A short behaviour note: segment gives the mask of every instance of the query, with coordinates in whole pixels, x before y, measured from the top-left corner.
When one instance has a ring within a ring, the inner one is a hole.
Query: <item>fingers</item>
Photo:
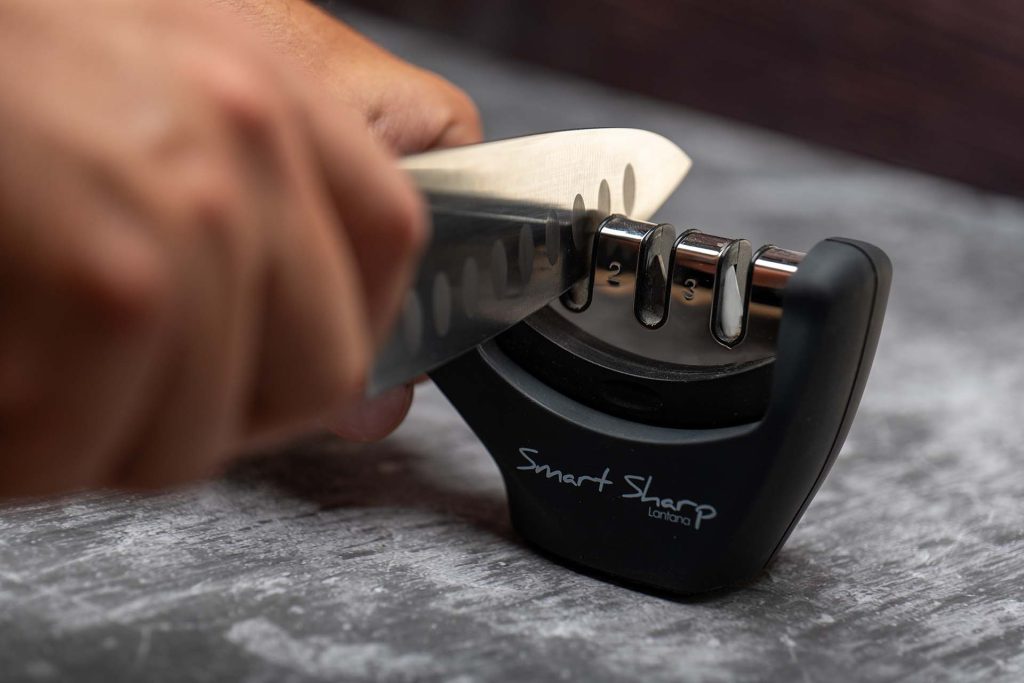
[[[103,485],[114,456],[125,444],[132,426],[141,416],[140,398],[153,378],[167,318],[168,282],[155,249],[124,216],[102,203],[81,201],[75,207],[78,218],[103,228],[84,237],[81,231],[70,234],[69,256],[34,266],[32,275],[22,279],[21,293],[3,308],[6,314],[0,322],[0,364],[8,369],[6,383],[0,378],[0,450],[7,456],[0,459],[0,495],[44,495],[83,486]],[[57,223],[47,226],[57,233]]]
[[[429,231],[422,200],[360,116],[319,99],[318,88],[279,64],[273,66],[256,45],[191,20],[183,6],[165,8],[172,21],[129,3],[100,6],[87,31],[59,21],[47,43],[58,55],[35,60],[64,75],[80,106],[68,118],[54,113],[52,89],[4,71],[0,78],[20,85],[20,97],[0,112],[9,134],[0,139],[0,317],[0,494],[48,493],[85,485],[152,487],[180,483],[215,472],[247,440],[321,424],[323,416],[341,410],[342,428],[354,438],[373,439],[392,429],[407,412],[412,391],[402,389],[366,405],[358,405],[373,356],[396,312]],[[437,136],[456,140],[465,133],[441,128]],[[33,163],[27,175],[10,158]]]
[[[243,163],[223,116],[200,103],[190,140],[161,161],[148,189],[148,214],[155,217],[152,239],[160,245],[175,285],[170,306],[172,323],[160,360],[161,371],[151,384],[152,402],[125,452],[125,458],[111,474],[116,485],[147,488],[181,483],[216,472],[241,431],[251,390],[259,326],[264,304],[261,295],[267,258],[265,236],[253,228],[259,219],[255,179]]]
[[[395,154],[408,154],[432,148],[469,144],[480,141],[482,134],[479,114],[471,99],[461,90],[441,77],[398,58],[306,0],[235,0],[230,5],[238,16],[271,38],[281,58],[290,60],[311,76],[318,92],[325,93],[334,101],[356,110],[378,138]]]
[[[388,146],[400,154],[409,154],[436,148],[458,146],[480,142],[483,137],[482,122],[476,106],[466,93],[438,75],[395,59],[391,69],[389,85],[386,89],[376,86],[377,93],[370,116],[371,128]]]
[[[411,406],[414,390],[412,385],[394,388],[378,396],[340,411],[325,422],[330,429],[343,438],[350,441],[369,442],[381,439],[396,429],[406,416]]]
[[[378,345],[383,342],[399,309],[405,291],[411,280],[420,255],[430,234],[425,205],[406,175],[398,170],[389,155],[368,135],[357,133],[364,128],[357,117],[351,113],[330,107],[322,100],[310,98],[308,102],[311,131],[335,210],[343,221],[348,239],[354,252],[367,309],[367,315],[374,341]]]
[[[280,180],[288,193],[276,223],[268,226],[273,260],[266,292],[266,313],[260,334],[261,357],[249,428],[254,436],[265,437],[268,433],[306,425],[330,411],[361,397],[373,351],[364,291],[346,229],[332,206],[323,178],[310,163],[311,151],[294,145],[287,153],[290,158]]]
[[[290,99],[280,82],[262,75],[235,64],[211,83],[213,97],[222,104],[230,119],[238,122],[249,132],[239,141],[251,168],[261,169],[255,195],[260,203],[259,228],[266,236],[267,270],[261,294],[263,298],[262,325],[252,334],[260,345],[244,438],[262,441],[284,432],[314,425],[321,416],[360,397],[373,353],[364,293],[346,219],[335,207],[315,149],[325,144],[309,130],[309,115],[301,103]],[[357,126],[338,135],[367,137]]]
[[[176,334],[163,359],[163,374],[153,386],[157,400],[113,479],[117,485],[146,488],[191,480],[215,472],[239,446],[318,425],[320,417],[359,400],[372,357],[375,328],[382,335],[400,293],[412,269],[423,226],[417,197],[383,152],[357,122],[336,115],[334,119],[286,98],[273,80],[234,60],[202,59],[201,90],[213,105],[219,132],[195,144],[193,163],[182,164],[180,192],[164,209],[185,207],[161,233],[172,237],[164,246],[172,258],[178,288],[172,313]],[[366,412],[361,438],[372,438],[393,428],[409,408],[406,395]],[[385,251],[378,240],[400,244],[387,252],[393,269],[369,277],[356,260],[382,263]],[[221,138],[235,143],[211,157]],[[375,287],[377,298],[365,293]]]
[[[305,162],[315,164],[330,193],[331,209],[341,222],[341,229],[354,252],[356,269],[362,282],[373,339],[379,344],[390,327],[429,231],[423,201],[404,173],[397,169],[387,149],[365,133],[365,119],[350,106],[339,106],[337,99],[322,94],[322,83],[301,70],[257,50],[251,60],[286,98],[286,104],[299,119],[305,139],[300,146],[311,157]],[[348,84],[351,91],[375,98],[392,85],[399,90],[425,76],[442,81],[395,58],[314,7],[299,3],[292,18],[310,30],[341,31],[353,63],[344,71],[357,73]],[[389,65],[382,83],[368,78],[382,62]],[[423,111],[441,111],[428,99],[423,100]],[[463,109],[476,113],[471,102],[463,95]],[[426,131],[417,119],[409,125]],[[312,21],[325,23],[312,28],[305,26]],[[402,66],[400,71],[391,67],[395,64]],[[419,111],[411,105],[406,111]],[[454,130],[450,135],[465,135]],[[431,135],[440,135],[440,128]]]
[[[196,167],[182,176],[198,180],[174,204],[196,207],[178,220],[170,233],[181,238],[167,245],[179,265],[180,296],[175,312],[180,332],[165,363],[163,384],[156,388],[160,398],[139,438],[135,454],[119,473],[118,484],[147,487],[189,480],[211,473],[245,442],[313,425],[317,418],[359,396],[370,361],[371,348],[360,284],[344,234],[310,150],[303,119],[266,77],[240,61],[210,57],[202,60],[201,92],[212,105],[220,130],[216,138],[229,140],[222,162],[205,158],[215,141],[200,144]]]

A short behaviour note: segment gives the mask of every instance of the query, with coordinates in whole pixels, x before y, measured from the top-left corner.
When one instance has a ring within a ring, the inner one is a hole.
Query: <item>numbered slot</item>
[[[614,215],[604,220],[596,231],[590,277],[577,307],[566,307],[581,314],[566,313],[579,328],[611,346],[653,360],[693,366],[729,365],[769,359],[774,355],[785,284],[798,267],[802,254],[767,245],[754,252],[748,240],[717,237],[694,229],[680,233],[670,224],[657,225]],[[632,309],[632,324],[627,312]]]
[[[743,340],[746,330],[752,259],[752,249],[748,240],[723,238],[692,230],[680,237],[674,251],[673,290],[678,289],[689,309],[699,309],[706,312],[707,327],[714,342],[732,349]]]

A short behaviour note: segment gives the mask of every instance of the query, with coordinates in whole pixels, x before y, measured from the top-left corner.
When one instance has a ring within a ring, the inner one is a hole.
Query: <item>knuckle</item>
[[[230,121],[239,124],[256,131],[266,131],[272,129],[280,119],[282,108],[281,98],[265,76],[242,60],[231,57],[220,57],[204,68],[196,77],[204,87],[206,92],[221,115]]]
[[[215,235],[221,233],[232,233],[231,226],[237,225],[241,217],[243,209],[242,190],[239,183],[228,170],[215,168],[217,162],[212,162],[205,172],[192,178],[183,189],[180,207],[185,215],[185,220],[197,230],[204,234],[211,232]]]
[[[121,236],[95,253],[77,257],[65,265],[61,274],[61,289],[67,293],[78,312],[83,313],[90,324],[121,336],[147,334],[159,327],[169,310],[172,299],[170,274],[155,248],[136,236]]]
[[[435,92],[433,117],[438,131],[438,142],[443,146],[461,145],[477,142],[482,138],[483,129],[481,116],[477,106],[467,93],[455,85],[437,75],[433,75],[435,79]]]
[[[255,231],[248,229],[243,182],[224,165],[212,162],[206,170],[193,176],[184,188],[180,190],[175,210],[181,215],[176,221],[187,243],[215,249],[218,254],[236,264],[247,263],[254,253],[255,245]]]

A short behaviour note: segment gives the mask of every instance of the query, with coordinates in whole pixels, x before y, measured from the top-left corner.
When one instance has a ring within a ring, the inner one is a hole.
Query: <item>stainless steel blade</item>
[[[411,380],[489,339],[550,303],[587,274],[588,243],[598,223],[613,212],[647,220],[679,185],[691,166],[690,159],[674,144],[658,134],[634,129],[590,129],[548,133],[420,154],[403,159],[401,163],[429,199],[434,232],[392,337],[379,356],[368,385],[371,394]]]

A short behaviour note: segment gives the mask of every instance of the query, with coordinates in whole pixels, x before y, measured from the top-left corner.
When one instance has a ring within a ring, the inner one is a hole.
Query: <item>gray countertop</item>
[[[574,572],[532,552],[510,529],[498,469],[437,390],[423,386],[409,420],[396,435],[380,444],[358,447],[320,436],[244,465],[219,480],[156,498],[97,493],[0,509],[0,680],[323,680],[483,680],[1018,680],[1024,677],[1024,448],[1024,202],[845,156],[671,106],[462,50],[448,42],[341,8],[343,17],[402,55],[447,75],[478,99],[491,137],[575,127],[622,125],[652,129],[678,142],[695,160],[694,172],[660,215],[674,223],[799,249],[836,233],[883,246],[894,262],[895,282],[879,353],[857,420],[834,470],[777,560],[764,576],[746,588],[706,598],[676,601],[640,593]]]

